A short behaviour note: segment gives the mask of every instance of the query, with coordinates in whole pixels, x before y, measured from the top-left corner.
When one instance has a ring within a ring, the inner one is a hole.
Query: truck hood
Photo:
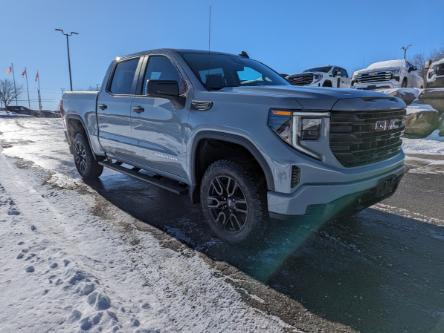
[[[302,73],[298,73],[290,75],[288,76],[290,77],[294,77],[306,75],[319,74],[323,74],[320,72],[300,72]]]
[[[390,71],[399,70],[402,68],[400,67],[382,67],[378,68],[374,68],[368,69],[368,68],[355,71],[353,75],[369,73],[384,71]]]
[[[369,91],[350,89],[344,89],[313,87],[290,86],[260,86],[230,87],[226,88],[214,93],[221,93],[230,94],[234,97],[241,97],[245,96],[245,98],[251,97],[252,101],[263,98],[269,98],[272,104],[272,99],[287,102],[297,102],[303,108],[309,110],[331,110],[336,103],[340,100],[347,100],[352,99],[356,100],[373,99],[393,99],[393,98],[381,93]]]

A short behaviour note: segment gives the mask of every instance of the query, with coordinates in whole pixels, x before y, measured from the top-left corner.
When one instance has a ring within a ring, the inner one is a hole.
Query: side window
[[[134,93],[132,89],[135,74],[139,60],[139,58],[135,58],[129,60],[123,61],[117,64],[115,69],[110,88],[110,92],[116,94],[130,94]]]
[[[262,74],[255,70],[249,67],[244,67],[243,70],[239,71],[237,71],[237,73],[239,80],[241,83],[245,81],[263,81],[263,77]]]
[[[181,82],[179,73],[177,69],[166,56],[149,56],[148,63],[145,73],[143,85],[143,92],[145,93],[147,90],[147,81],[152,80],[171,80],[178,81],[181,87]]]
[[[199,75],[202,82],[205,84],[207,83],[207,77],[210,76],[215,75],[219,76],[223,78],[224,76],[224,72],[222,68],[210,68],[212,69],[207,69],[199,71]]]
[[[347,78],[348,78],[348,74],[346,70],[343,68],[339,68],[341,76]]]

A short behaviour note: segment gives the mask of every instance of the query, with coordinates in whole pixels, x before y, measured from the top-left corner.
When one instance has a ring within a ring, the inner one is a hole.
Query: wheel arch
[[[77,131],[75,130],[81,130],[84,134],[86,137],[92,153],[96,159],[96,155],[93,149],[93,148],[90,137],[88,133],[87,128],[81,116],[77,115],[67,115],[65,118],[66,121],[67,139],[71,150],[71,144],[74,137],[74,135]]]
[[[216,140],[225,143],[239,146],[249,152],[256,162],[264,175],[267,189],[273,192],[274,188],[274,178],[270,167],[263,156],[255,145],[248,139],[239,135],[213,131],[201,131],[194,138],[191,150],[190,165],[191,186],[190,195],[193,202],[197,201],[196,193],[200,183],[201,177],[199,174],[199,158],[197,156],[203,142],[207,140]]]

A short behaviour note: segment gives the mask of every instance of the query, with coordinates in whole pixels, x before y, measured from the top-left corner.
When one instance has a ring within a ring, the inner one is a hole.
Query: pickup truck
[[[417,68],[408,61],[404,59],[397,60],[392,60],[377,62],[370,65],[366,68],[353,72],[351,87],[358,89],[376,89],[399,88],[405,88],[409,87],[418,88],[424,88],[424,81]]]
[[[427,82],[427,87],[431,88],[444,87],[444,58],[441,59],[433,62],[429,60],[428,66],[427,64],[428,69],[426,78]]]
[[[287,76],[286,79],[292,84],[298,86],[312,86],[323,87],[346,88],[350,88],[351,80],[348,75],[347,70],[341,67],[337,66],[324,66],[322,67],[318,67],[305,70],[304,72]]]
[[[107,167],[177,194],[188,194],[193,203],[200,203],[205,217],[214,233],[228,243],[244,243],[261,238],[270,217],[287,218],[321,211],[324,217],[360,210],[385,198],[394,192],[404,172],[404,155],[401,148],[401,135],[404,129],[405,104],[400,99],[374,92],[345,89],[302,87],[293,86],[267,66],[246,56],[204,51],[159,49],[116,58],[109,67],[99,92],[65,92],[62,101],[62,111],[67,137],[77,170],[86,181],[96,179]]]

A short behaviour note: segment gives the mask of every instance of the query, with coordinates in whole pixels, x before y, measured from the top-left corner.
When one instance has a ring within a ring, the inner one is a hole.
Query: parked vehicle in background
[[[405,59],[401,59],[399,60],[391,60],[373,63],[366,68],[354,72],[352,78],[351,87],[359,89],[379,89],[409,87],[424,88],[424,81],[417,68]]]
[[[306,70],[302,73],[290,75],[285,78],[293,85],[300,86],[334,87],[337,88],[349,88],[351,81],[346,70],[341,67],[328,65],[330,66],[326,66],[313,68]]]
[[[374,92],[292,86],[276,72],[261,63],[245,57],[215,52],[187,50],[160,49],[117,58],[110,64],[100,91],[66,92],[63,96],[63,110],[66,133],[78,172],[86,180],[96,179],[107,167],[178,194],[188,194],[192,202],[200,202],[205,217],[214,233],[223,240],[234,243],[260,238],[267,224],[269,215],[280,217],[302,215],[322,208],[326,216],[362,209],[391,195],[396,189],[404,170],[404,155],[401,149],[401,136],[404,126],[405,105],[400,99]]]
[[[428,65],[428,69],[426,79],[427,87],[444,87],[444,58],[434,62],[430,62]]]

